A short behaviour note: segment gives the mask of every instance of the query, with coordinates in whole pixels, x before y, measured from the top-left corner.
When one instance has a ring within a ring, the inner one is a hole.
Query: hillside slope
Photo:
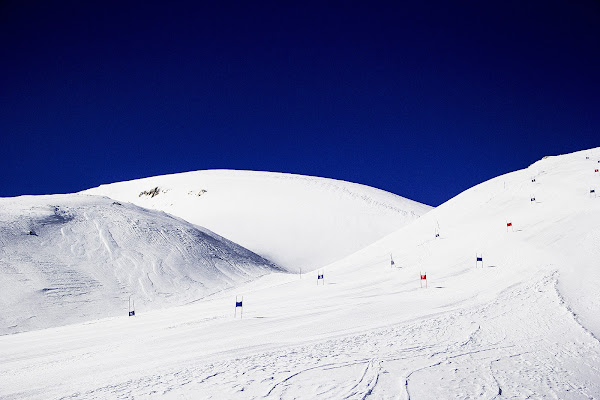
[[[185,306],[139,314],[136,318],[118,317],[42,331],[0,337],[0,397],[44,399],[49,398],[163,398],[294,399],[469,399],[536,398],[587,399],[600,398],[600,372],[598,249],[600,245],[600,198],[589,191],[600,183],[600,149],[541,159],[526,169],[507,174],[475,186],[418,219],[355,254],[303,276],[273,273]],[[243,295],[243,319],[234,307],[237,295]],[[428,282],[420,282],[420,274],[426,275]]]
[[[0,293],[0,309],[0,334],[49,327],[127,313],[129,296],[133,297],[135,304],[140,311],[188,302],[266,273],[279,270],[272,263],[237,245],[208,231],[160,212],[143,209],[130,204],[122,204],[107,198],[85,195],[54,195],[50,196],[28,196],[0,199]]]
[[[161,176],[111,184],[88,190],[83,193],[103,195],[122,201],[126,201],[148,208],[161,210],[207,228],[273,261],[291,271],[312,270],[352,253],[409,223],[428,211],[431,207],[367,186],[336,180],[289,174],[247,171],[209,170]]]
[[[500,176],[471,188],[433,210],[412,224],[392,234],[337,264],[346,273],[363,271],[360,266],[382,260],[389,261],[389,254],[393,253],[396,265],[418,277],[419,272],[426,273],[433,284],[446,287],[449,283],[474,282],[467,292],[491,298],[501,289],[525,280],[534,279],[556,272],[558,288],[568,305],[587,328],[600,338],[600,298],[597,291],[600,286],[600,171],[600,148],[564,155],[547,157],[532,164],[528,168]],[[481,274],[493,269],[500,282],[489,282],[489,286],[478,280]],[[483,268],[475,269],[477,254],[483,258]]]

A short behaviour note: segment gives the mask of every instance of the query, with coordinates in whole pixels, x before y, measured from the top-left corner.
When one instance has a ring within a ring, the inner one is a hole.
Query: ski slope
[[[96,196],[76,195],[29,196],[0,199],[0,310],[0,334],[11,333],[97,319],[103,317],[121,315],[127,312],[130,295],[139,311],[183,304],[279,269],[274,264],[235,244],[208,231],[162,213]]]
[[[134,318],[116,317],[85,323],[0,337],[0,398],[75,398],[258,399],[322,398],[327,399],[467,399],[538,398],[581,399],[600,398],[599,281],[600,199],[589,192],[599,184],[600,148],[541,160],[529,167],[485,182],[463,193],[375,243],[322,269],[303,275],[273,273],[184,306],[141,313]],[[243,318],[234,318],[235,295],[243,295]],[[427,288],[421,286],[419,274],[427,274]],[[324,274],[324,285],[317,285],[317,274]],[[484,260],[476,266],[476,253]]]
[[[84,192],[133,203],[146,208],[161,210],[207,228],[251,250],[291,271],[297,272],[301,269],[305,272],[321,267],[359,250],[414,220],[431,209],[430,207],[375,188],[337,180],[281,173],[223,170],[206,170],[154,177],[105,185]]]

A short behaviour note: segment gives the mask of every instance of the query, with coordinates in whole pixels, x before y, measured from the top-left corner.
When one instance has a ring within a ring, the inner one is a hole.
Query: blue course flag
[[[242,302],[236,302],[236,307],[242,307]]]
[[[323,279],[323,275],[318,275],[318,279]]]
[[[482,257],[477,257],[477,261],[481,261],[482,263]]]
[[[129,311],[129,316],[135,316],[135,311]]]

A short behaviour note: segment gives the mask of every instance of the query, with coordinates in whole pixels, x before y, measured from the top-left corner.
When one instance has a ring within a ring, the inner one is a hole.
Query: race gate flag
[[[240,309],[240,319],[242,319],[243,315],[243,296],[237,296],[236,294],[236,300],[235,304],[234,317],[235,319],[237,316],[237,312],[238,306]]]
[[[482,255],[476,254],[476,269],[478,266],[480,262],[481,264],[482,269],[483,267],[483,259]]]
[[[421,287],[422,289],[422,284],[424,280],[426,284],[426,289],[427,287],[427,278],[426,273],[420,273],[420,279]]]
[[[128,315],[129,317],[134,316],[135,316],[135,311],[134,300],[131,299],[131,296],[129,296],[129,310]]]
[[[324,286],[324,272],[320,271],[318,271],[317,280],[317,285],[319,285],[319,281],[320,283],[321,281]]]
[[[507,229],[507,233],[510,229],[512,232],[514,228],[513,227],[513,223],[508,221],[507,221],[506,225]]]

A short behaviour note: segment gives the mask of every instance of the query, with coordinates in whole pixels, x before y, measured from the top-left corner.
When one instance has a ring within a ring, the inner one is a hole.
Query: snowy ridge
[[[291,271],[309,271],[332,262],[370,244],[414,220],[432,208],[427,206],[375,188],[337,180],[289,174],[265,172],[221,170],[207,170],[160,176],[100,186],[83,192],[102,195],[148,208],[161,210],[207,228],[271,260]]]
[[[146,210],[130,204],[122,204],[107,198],[85,195],[54,195],[0,199],[0,291],[4,294],[1,298],[0,334],[43,328],[127,313],[128,297],[132,296],[139,310],[182,304],[278,269],[275,265],[251,252],[208,231],[159,212]]]

